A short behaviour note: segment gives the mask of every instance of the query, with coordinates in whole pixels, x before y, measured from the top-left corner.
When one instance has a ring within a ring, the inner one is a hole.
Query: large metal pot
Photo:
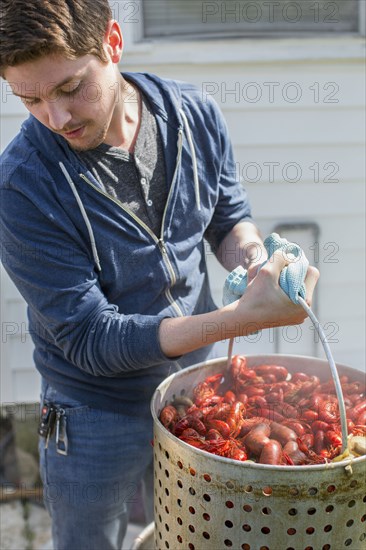
[[[161,409],[178,395],[190,395],[194,386],[208,376],[223,371],[227,358],[222,358],[185,369],[167,378],[157,389],[152,400],[152,414],[154,419],[155,549],[171,549],[208,550],[229,548],[247,550],[339,550],[344,547],[359,550],[365,546],[366,534],[366,498],[365,494],[366,456],[325,465],[299,466],[272,466],[237,461],[206,453],[179,440],[163,427],[158,418]],[[277,363],[284,366],[291,372],[302,371],[319,376],[322,381],[331,378],[327,361],[308,357],[284,355],[247,356],[249,366]],[[360,372],[345,366],[338,365],[339,374],[346,374],[353,380],[362,376]]]

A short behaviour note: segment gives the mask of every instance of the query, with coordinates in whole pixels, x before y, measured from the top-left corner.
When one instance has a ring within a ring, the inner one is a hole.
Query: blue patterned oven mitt
[[[298,295],[305,299],[306,290],[304,282],[309,263],[303,251],[296,243],[291,243],[274,232],[265,239],[264,244],[268,254],[269,261],[274,252],[278,250],[282,250],[284,255],[293,261],[281,271],[279,283],[282,289],[296,305],[298,302]],[[237,266],[227,277],[224,284],[223,293],[223,305],[225,306],[239,299],[245,292],[247,285],[247,271],[241,266]],[[264,262],[261,267],[267,262]]]

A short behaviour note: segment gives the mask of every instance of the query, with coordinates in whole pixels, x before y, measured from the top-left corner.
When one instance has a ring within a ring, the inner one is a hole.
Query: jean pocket
[[[62,408],[66,410],[71,413],[71,411],[88,410],[89,406],[62,393],[49,384],[50,383],[45,382],[42,386],[41,403],[46,402],[54,404],[58,408]]]

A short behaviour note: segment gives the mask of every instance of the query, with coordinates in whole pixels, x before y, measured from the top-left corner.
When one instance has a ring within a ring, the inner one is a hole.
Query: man
[[[121,30],[111,14],[107,0],[11,0],[2,2],[0,72],[21,99],[32,114],[2,156],[1,190],[3,261],[6,269],[28,304],[30,329],[35,346],[34,360],[43,380],[42,393],[45,423],[55,421],[55,430],[45,428],[40,443],[41,472],[45,490],[45,501],[52,517],[54,548],[120,548],[126,530],[128,507],[139,482],[150,469],[152,429],[149,404],[154,389],[169,373],[211,357],[214,342],[265,327],[301,323],[306,315],[285,296],[278,284],[279,274],[289,261],[278,253],[256,274],[266,257],[258,231],[252,220],[246,194],[234,179],[235,169],[227,128],[214,102],[203,103],[196,88],[184,83],[164,80],[149,74],[120,74],[118,68],[123,46]],[[223,265],[230,271],[240,263],[249,269],[251,283],[242,299],[217,310],[210,295],[205,261],[204,236]],[[319,274],[310,267],[305,281],[309,303]]]

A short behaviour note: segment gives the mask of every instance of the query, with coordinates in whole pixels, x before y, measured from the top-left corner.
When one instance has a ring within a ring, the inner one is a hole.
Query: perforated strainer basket
[[[345,548],[360,550],[366,547],[366,456],[324,465],[300,466],[276,466],[241,462],[210,454],[195,448],[178,439],[162,426],[158,418],[163,407],[179,395],[191,395],[195,385],[210,375],[224,371],[227,359],[223,358],[193,366],[169,377],[157,389],[152,400],[152,412],[154,420],[154,465],[155,549],[219,550],[227,548],[249,550],[338,550]],[[299,371],[317,375],[323,381],[329,379],[329,367],[327,361],[303,356],[260,355],[247,357],[249,367],[261,364],[281,364],[293,373]],[[361,372],[338,364],[339,373],[347,375],[351,381],[360,378]]]

